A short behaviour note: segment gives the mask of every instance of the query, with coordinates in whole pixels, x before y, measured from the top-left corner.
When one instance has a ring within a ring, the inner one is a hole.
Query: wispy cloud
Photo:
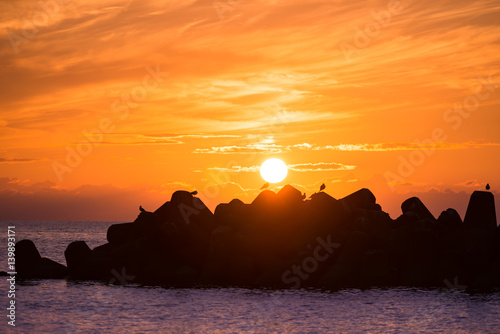
[[[160,192],[165,193],[170,193],[178,190],[182,190],[193,191],[194,187],[194,186],[188,183],[180,181],[172,181],[174,182],[169,182],[165,183],[160,186]]]
[[[144,145],[167,144],[185,144],[181,139],[222,139],[239,138],[242,136],[236,135],[227,135],[205,134],[144,134],[122,133],[118,133],[114,134],[108,134],[106,138],[110,139],[101,143],[103,144],[112,145]]]
[[[193,153],[223,154],[237,154],[260,153],[278,153],[282,152],[283,147],[281,145],[271,144],[248,144],[244,146],[229,146],[213,147],[206,149],[201,149],[199,148],[194,150]]]
[[[337,145],[315,146],[309,145],[308,149],[317,150],[353,151],[378,152],[392,151],[435,150],[451,150],[486,147],[496,146],[500,146],[500,143],[484,142],[449,143],[444,142],[440,143],[432,142],[434,143],[388,143],[366,144],[341,144]]]
[[[222,135],[210,134],[185,134],[181,135],[172,135],[171,138],[187,138],[204,139],[208,139],[227,138],[240,138],[243,136],[239,135],[226,135],[220,134]]]
[[[453,150],[488,147],[499,147],[500,143],[490,142],[475,142],[472,141],[463,143],[439,143],[435,142],[431,143],[380,143],[370,144],[368,143],[358,144],[319,145],[306,143],[289,145],[284,146],[275,144],[249,144],[245,146],[232,146],[212,147],[208,149],[196,149],[193,153],[227,154],[234,153],[254,153],[258,152],[265,153],[276,153],[305,150],[318,151],[329,151],[372,152],[406,151],[421,150]]]
[[[350,165],[345,165],[340,163],[328,162],[320,162],[316,163],[288,164],[288,170],[299,172],[316,172],[333,171],[348,170],[352,170],[356,168],[356,166]],[[254,165],[249,167],[239,166],[233,166],[229,168],[225,167],[211,167],[207,170],[213,170],[221,172],[236,173],[243,172],[259,172],[260,166]]]
[[[288,168],[293,171],[302,172],[318,172],[331,171],[348,170],[352,170],[356,168],[356,166],[350,165],[346,165],[339,163],[334,163],[320,162],[318,163],[310,163],[294,164],[288,165]]]
[[[40,159],[19,158],[11,158],[13,159],[5,158],[0,158],[0,163],[14,164],[21,163],[29,163],[41,161]]]

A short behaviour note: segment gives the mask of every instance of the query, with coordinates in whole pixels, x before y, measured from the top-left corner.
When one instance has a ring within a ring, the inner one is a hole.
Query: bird
[[[139,208],[141,212],[145,212],[146,211],[141,205]]]
[[[194,196],[198,194],[197,190],[193,191],[190,193],[190,194]]]
[[[259,190],[262,190],[268,188],[270,184],[268,183],[270,182],[266,182]]]
[[[490,186],[488,183],[486,186],[486,190],[490,190]]]
[[[323,191],[326,187],[327,186],[323,183],[320,187],[320,191]]]

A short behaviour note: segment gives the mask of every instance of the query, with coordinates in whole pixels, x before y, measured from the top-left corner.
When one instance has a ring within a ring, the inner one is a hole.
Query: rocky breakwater
[[[410,198],[401,204],[402,214],[394,220],[383,211],[370,190],[362,189],[342,199],[336,199],[324,192],[315,193],[308,199],[296,189],[288,185],[277,192],[264,190],[248,205],[237,199],[218,205],[213,214],[194,194],[184,191],[176,191],[170,200],[153,212],[141,211],[135,222],[111,225],[107,233],[108,243],[91,250],[84,241],[75,241],[68,246],[65,252],[67,268],[47,259],[42,261],[35,246],[21,240],[16,247],[29,249],[26,258],[19,258],[18,265],[24,269],[25,277],[113,280],[168,286],[229,286],[292,288],[313,287],[331,289],[399,286],[492,289],[500,287],[500,229],[497,225],[493,195],[489,192],[473,192],[464,222],[454,209],[447,209],[436,219],[417,197]]]

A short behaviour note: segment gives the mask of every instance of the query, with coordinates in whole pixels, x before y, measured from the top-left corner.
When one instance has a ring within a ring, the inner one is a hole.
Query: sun
[[[260,172],[261,175],[264,180],[270,183],[277,183],[283,181],[287,175],[288,171],[287,165],[281,160],[276,158],[272,158],[267,160],[261,165]]]

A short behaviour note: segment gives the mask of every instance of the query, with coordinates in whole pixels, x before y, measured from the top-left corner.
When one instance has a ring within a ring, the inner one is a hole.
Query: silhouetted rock
[[[68,275],[68,271],[65,266],[45,257],[42,258],[35,245],[31,240],[22,240],[16,243],[16,270],[18,277],[23,278],[57,279],[64,278]]]
[[[333,289],[348,287],[395,286],[448,287],[456,281],[472,289],[488,289],[500,286],[500,228],[496,229],[494,201],[492,193],[476,192],[472,195],[464,224],[454,209],[443,211],[437,220],[417,197],[411,197],[401,204],[403,214],[394,220],[380,207],[370,190],[364,188],[338,201],[321,190],[307,198],[296,188],[286,185],[277,193],[270,190],[262,190],[250,205],[236,199],[228,203],[219,204],[213,214],[195,194],[185,191],[176,191],[171,199],[154,212],[141,211],[134,223],[111,224],[107,235],[108,243],[91,250],[83,240],[71,243],[65,251],[70,277],[78,279],[111,279],[125,269],[135,282],[167,286],[192,286],[198,284],[256,287],[291,288],[323,287]],[[42,257],[31,242],[22,241],[17,254],[21,272],[39,277],[54,276],[56,272],[67,273],[66,268]]]
[[[138,238],[139,234],[139,228],[137,224],[131,223],[123,223],[119,224],[114,224],[109,227],[107,233],[107,238],[108,242],[112,244],[119,245],[123,244]]]
[[[277,197],[282,204],[282,205],[291,206],[299,204],[303,202],[304,197],[301,192],[297,189],[290,185],[285,185],[283,188],[278,191],[277,196]]]
[[[190,192],[184,191],[177,191],[173,193],[170,203],[168,202],[154,212],[165,218],[167,222],[172,223],[178,227],[191,226],[195,226],[200,229],[201,229],[209,234],[216,228],[215,220],[212,213],[199,198],[193,196]]]
[[[108,253],[117,248],[119,246],[115,245],[108,243],[107,243],[102,245],[101,245],[94,248],[93,250],[99,252],[104,253]]]
[[[67,267],[57,262],[45,257],[43,257],[39,263],[34,266],[34,274],[32,277],[36,278],[47,279],[60,279],[64,278],[68,276],[69,272]]]
[[[403,214],[404,213],[412,212],[415,213],[419,220],[420,219],[424,219],[435,220],[435,218],[421,201],[420,199],[416,197],[412,197],[404,201],[401,206]]]
[[[418,286],[423,287],[436,286],[440,284],[438,272],[440,261],[436,256],[439,252],[439,247],[437,235],[432,230],[424,229],[417,229],[412,234],[411,239],[407,239],[407,245],[405,249],[404,262],[400,268],[400,284],[407,286]]]
[[[83,241],[77,241],[70,243],[64,253],[69,271],[70,276],[77,279],[109,279],[112,275],[112,271],[114,267],[113,261],[109,258],[100,256],[89,248],[87,244]]]
[[[454,281],[455,277],[460,277],[463,282],[464,276],[464,263],[465,251],[458,248],[450,248],[442,250],[440,255],[439,274],[439,280],[443,283],[446,279],[450,283]]]
[[[492,193],[483,191],[474,191],[470,199],[467,210],[464,220],[465,225],[470,228],[477,228],[492,229],[497,227],[496,215],[494,197]]]
[[[319,192],[312,195],[311,194],[310,201],[315,205],[320,206],[326,208],[338,201],[335,198],[324,192]]]
[[[438,218],[438,224],[443,226],[450,227],[460,227],[462,223],[462,219],[461,219],[459,214],[458,213],[455,209],[450,208],[445,211],[442,212]]]
[[[385,250],[378,249],[374,249],[370,249],[366,251],[360,266],[360,272],[358,275],[356,282],[356,286],[363,287],[384,287],[398,284],[395,270],[391,267],[389,257]]]
[[[16,243],[15,251],[16,257],[16,270],[21,273],[31,268],[37,264],[42,258],[40,254],[33,241],[25,239],[20,241]]]
[[[360,232],[354,232],[346,243],[338,249],[339,255],[337,260],[326,274],[320,279],[319,284],[322,287],[330,289],[335,289],[356,286],[356,281],[362,273],[362,264],[369,249],[373,247],[372,240],[367,234]]]
[[[252,255],[250,251],[251,247],[245,237],[241,232],[235,232],[231,227],[223,226],[215,230],[212,234],[210,251],[202,275],[202,282],[209,284],[232,285],[251,285],[255,279],[257,274]]]
[[[242,217],[246,216],[246,212],[245,212],[247,205],[238,199],[234,199],[228,203],[222,203],[217,206],[214,213],[214,216],[218,226],[230,226],[236,228],[242,225],[240,223]]]
[[[77,267],[92,256],[92,251],[84,241],[74,241],[68,245],[65,251],[65,256],[67,264],[70,269]]]
[[[497,256],[494,260],[490,262],[484,270],[480,272],[473,282],[468,286],[469,290],[489,290],[500,287],[500,256]]]
[[[460,216],[456,210],[450,208],[441,213],[437,220],[437,226],[440,231],[441,235],[445,235],[450,233],[463,226],[462,220]]]
[[[277,198],[278,198],[276,193],[270,190],[265,190],[261,192],[260,192],[256,198],[255,198],[251,204],[253,210],[259,210],[268,209],[270,208],[277,203]]]
[[[413,212],[402,213],[396,220],[395,218],[394,222],[390,225],[395,228],[399,228],[410,225],[414,225],[418,220],[419,219],[417,215]]]
[[[362,209],[372,210],[377,208],[379,208],[375,206],[376,202],[376,199],[372,192],[369,189],[363,188],[350,195],[347,196],[341,199],[342,202],[346,204],[349,208],[353,209],[357,208]]]

